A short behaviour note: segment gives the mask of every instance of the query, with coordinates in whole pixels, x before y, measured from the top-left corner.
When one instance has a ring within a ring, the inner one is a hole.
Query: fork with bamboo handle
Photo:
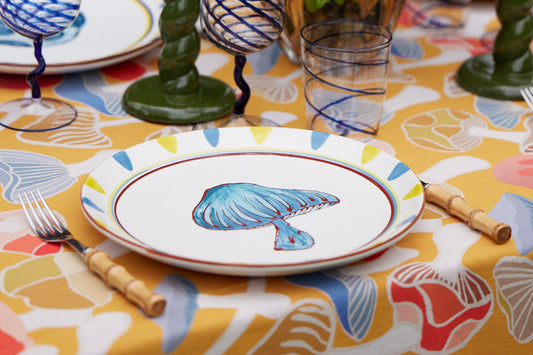
[[[453,194],[445,190],[437,184],[430,184],[422,181],[424,188],[426,201],[433,203],[445,209],[448,214],[458,217],[473,229],[480,231],[490,236],[492,240],[499,244],[507,242],[511,236],[511,227],[505,223],[501,223],[491,218],[483,211],[470,206],[461,196]]]
[[[106,253],[100,250],[89,248],[73,237],[71,233],[59,219],[55,215],[42,195],[39,191],[32,191],[34,192],[24,193],[19,196],[20,202],[27,220],[31,228],[38,237],[47,242],[60,242],[67,243],[79,253],[85,260],[89,269],[98,275],[110,286],[120,291],[127,299],[141,308],[145,314],[151,317],[155,317],[160,315],[164,312],[166,305],[166,301],[163,296],[155,293],[148,289],[144,282],[132,276],[124,267],[119,265],[112,261]]]

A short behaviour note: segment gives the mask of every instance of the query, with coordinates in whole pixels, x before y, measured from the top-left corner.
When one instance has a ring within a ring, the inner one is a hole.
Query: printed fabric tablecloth
[[[426,178],[449,185],[465,196],[470,204],[486,211],[491,217],[511,225],[513,232],[510,242],[500,246],[435,206],[427,203],[422,217],[406,237],[384,252],[369,259],[337,269],[283,277],[235,277],[207,274],[173,267],[136,254],[108,240],[88,223],[80,209],[80,189],[87,174],[110,155],[133,145],[177,132],[220,126],[220,121],[193,126],[167,126],[144,122],[128,115],[121,106],[122,93],[132,82],[157,72],[158,49],[114,66],[83,72],[41,78],[43,95],[67,100],[79,110],[79,118],[71,125],[53,132],[31,133],[0,129],[0,354],[283,354],[396,354],[409,353],[470,354],[533,353],[533,116],[524,102],[499,101],[474,95],[458,87],[453,78],[460,64],[473,55],[489,51],[499,26],[492,4],[472,6],[466,26],[460,30],[429,30],[414,26],[405,12],[394,34],[392,64],[381,130],[370,144],[393,155]],[[165,314],[151,319],[92,274],[70,247],[41,243],[29,230],[17,198],[19,193],[39,188],[75,235],[86,244],[107,251],[111,257],[169,301]],[[253,91],[246,112],[274,121],[283,127],[306,128],[300,66],[291,63],[276,44],[250,58],[244,74]],[[203,39],[201,53],[196,63],[200,72],[220,79],[233,86],[233,58]],[[0,100],[4,102],[29,94],[23,76],[0,74]]]

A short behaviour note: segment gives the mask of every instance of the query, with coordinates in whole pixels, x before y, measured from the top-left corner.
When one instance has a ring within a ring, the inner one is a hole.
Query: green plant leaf
[[[326,5],[330,0],[305,0],[305,7],[308,12],[313,13],[314,13]],[[344,2],[344,0],[335,0],[336,2],[339,1]]]

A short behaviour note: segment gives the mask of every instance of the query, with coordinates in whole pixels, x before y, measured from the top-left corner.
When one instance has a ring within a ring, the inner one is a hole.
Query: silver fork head
[[[27,220],[34,233],[39,237],[47,241],[61,241],[69,237],[70,233],[59,219],[55,215],[40,192],[39,190],[19,195],[19,200]]]
[[[522,96],[524,100],[528,105],[531,111],[532,110],[533,112],[533,88],[531,87],[526,87],[521,89],[520,90],[521,96]]]

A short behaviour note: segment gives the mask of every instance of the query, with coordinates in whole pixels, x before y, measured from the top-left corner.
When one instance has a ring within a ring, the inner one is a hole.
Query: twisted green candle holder
[[[200,12],[199,0],[165,0],[165,5],[159,19],[160,30],[164,45],[158,59],[159,75],[148,77],[140,80],[131,85],[123,95],[124,108],[132,115],[147,121],[166,124],[187,124],[211,121],[225,116],[231,113],[236,97],[232,89],[222,81],[209,77],[199,75],[195,63],[200,51],[200,40],[195,25]]]
[[[502,27],[495,40],[493,52],[475,56],[462,64],[457,74],[457,81],[460,86],[469,91],[476,94],[496,99],[511,100],[521,100],[520,89],[524,87],[533,86],[533,57],[529,46],[533,37],[533,16],[531,12],[533,0],[498,0],[496,8],[497,15]]]

